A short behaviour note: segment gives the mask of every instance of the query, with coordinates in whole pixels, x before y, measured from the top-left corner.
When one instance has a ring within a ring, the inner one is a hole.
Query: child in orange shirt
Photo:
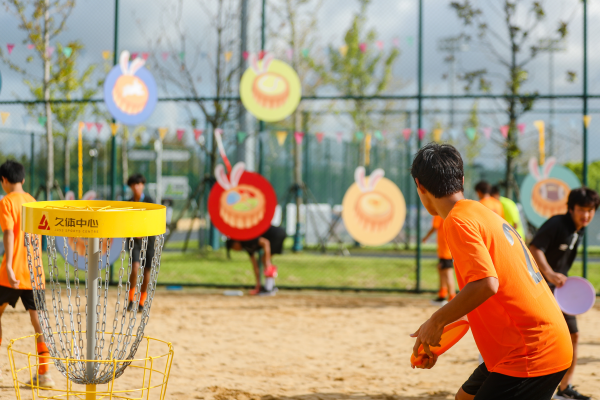
[[[454,283],[453,266],[452,255],[448,246],[443,229],[444,219],[439,216],[433,216],[432,227],[423,239],[425,243],[434,232],[437,232],[437,252],[439,261],[437,266],[438,270],[440,284],[440,288],[438,292],[438,298],[432,301],[432,304],[442,306],[455,297],[456,293]]]
[[[457,392],[456,399],[497,400],[549,400],[571,364],[573,353],[568,329],[561,312],[548,286],[542,277],[529,251],[516,231],[499,216],[478,202],[465,200],[463,194],[464,175],[461,156],[453,146],[430,143],[421,149],[415,157],[411,170],[421,201],[430,214],[444,217],[444,231],[452,254],[460,292],[455,298],[432,315],[412,336],[417,338],[413,350],[416,356],[421,343],[427,355],[421,368],[431,369],[438,360],[429,347],[439,345],[444,326],[467,316],[476,344],[485,361],[473,373]]]
[[[9,304],[15,309],[19,297],[30,316],[31,322],[36,333],[42,334],[42,332],[35,303],[27,260],[27,251],[25,245],[24,234],[21,229],[22,204],[37,201],[22,189],[25,173],[23,165],[17,162],[9,160],[0,166],[0,176],[2,188],[7,194],[0,202],[0,226],[3,232],[3,237],[5,252],[0,269],[0,321],[4,311]],[[40,365],[38,371],[39,375],[34,375],[34,381],[39,377],[39,385],[45,387],[54,387],[55,384],[48,371],[48,360],[49,352],[41,334],[37,339],[37,351],[40,356]],[[0,343],[2,330],[0,325]],[[42,275],[42,281],[46,280]]]

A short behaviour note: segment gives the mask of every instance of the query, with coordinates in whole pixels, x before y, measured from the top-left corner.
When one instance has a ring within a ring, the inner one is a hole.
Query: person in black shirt
[[[132,251],[132,269],[129,280],[130,284],[128,310],[132,310],[135,293],[138,273],[140,265],[142,246],[142,237],[134,238],[134,243]],[[155,236],[149,236],[147,244],[144,269],[144,276],[141,288],[141,292],[139,304],[139,311],[142,311],[147,297],[147,289],[149,282],[152,262],[154,255]],[[141,174],[134,174],[128,178],[127,184],[132,191],[133,196],[127,201],[151,203],[155,203],[153,199],[144,193],[146,178]],[[129,240],[127,240],[126,250],[129,248]]]
[[[256,280],[256,286],[250,293],[252,296],[261,292],[260,278],[260,274],[257,260],[254,253],[263,248],[263,256],[262,260],[265,270],[265,275],[276,275],[276,268],[272,263],[272,255],[277,254],[282,254],[283,248],[283,243],[286,237],[286,233],[284,229],[275,226],[271,226],[268,230],[257,238],[246,241],[237,241],[229,238],[226,243],[227,252],[229,258],[229,253],[232,249],[238,251],[245,250],[249,255],[253,268]]]
[[[593,190],[582,187],[571,191],[568,198],[568,212],[563,215],[556,215],[547,220],[539,229],[530,244],[529,248],[541,272],[552,290],[556,287],[562,287],[565,283],[570,269],[576,257],[578,246],[583,236],[585,229],[591,222],[600,203],[600,196]],[[564,314],[570,332],[573,345],[573,363],[563,378],[558,389],[555,399],[581,399],[586,400],[591,398],[580,394],[572,387],[571,382],[577,361],[577,345],[579,336],[576,317]]]

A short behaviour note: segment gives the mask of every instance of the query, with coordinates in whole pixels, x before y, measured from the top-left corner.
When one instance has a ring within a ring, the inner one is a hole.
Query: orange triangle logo
[[[38,226],[38,229],[45,230],[50,230],[50,229],[46,215],[43,215]]]

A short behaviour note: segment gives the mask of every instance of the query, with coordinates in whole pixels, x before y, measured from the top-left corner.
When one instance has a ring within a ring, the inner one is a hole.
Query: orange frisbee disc
[[[444,327],[440,342],[440,346],[436,347],[430,347],[431,352],[436,355],[441,355],[444,353],[457,343],[469,331],[469,323],[465,320],[458,320]],[[423,358],[427,356],[423,348],[423,344],[419,348],[417,358],[411,353],[411,365],[416,366],[423,364]]]

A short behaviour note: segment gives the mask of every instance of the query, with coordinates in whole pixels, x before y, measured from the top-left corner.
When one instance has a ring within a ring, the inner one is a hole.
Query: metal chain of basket
[[[156,236],[154,247],[154,255],[150,263],[151,269],[146,302],[140,316],[138,311],[144,272],[147,264],[146,255],[148,237],[143,238],[133,304],[131,311],[127,311],[130,286],[129,278],[132,270],[133,237],[124,241],[120,250],[120,258],[115,264],[119,264],[116,297],[112,327],[112,332],[106,332],[110,271],[110,239],[100,239],[100,249],[102,249],[102,240],[106,241],[106,254],[98,256],[98,265],[94,267],[100,269],[104,266],[104,274],[98,273],[96,310],[89,310],[87,306],[91,302],[87,297],[89,283],[87,271],[95,266],[89,265],[88,248],[88,238],[74,238],[73,248],[77,249],[77,241],[85,240],[85,271],[78,267],[78,251],[73,251],[74,267],[70,267],[67,261],[70,248],[65,236],[64,241],[64,276],[60,276],[59,262],[57,256],[55,236],[47,236],[47,249],[48,265],[47,288],[42,278],[43,267],[39,235],[25,233],[28,263],[35,301],[44,338],[51,356],[67,360],[54,360],[56,368],[67,378],[76,384],[105,384],[122,375],[124,371],[130,363],[110,363],[86,362],[86,319],[90,312],[95,314],[96,327],[95,332],[94,360],[133,360],[143,336],[144,330],[147,324],[157,282],[164,239],[163,235]],[[46,301],[46,291],[51,297],[53,313],[49,313]],[[82,296],[85,296],[85,304],[82,304]]]

